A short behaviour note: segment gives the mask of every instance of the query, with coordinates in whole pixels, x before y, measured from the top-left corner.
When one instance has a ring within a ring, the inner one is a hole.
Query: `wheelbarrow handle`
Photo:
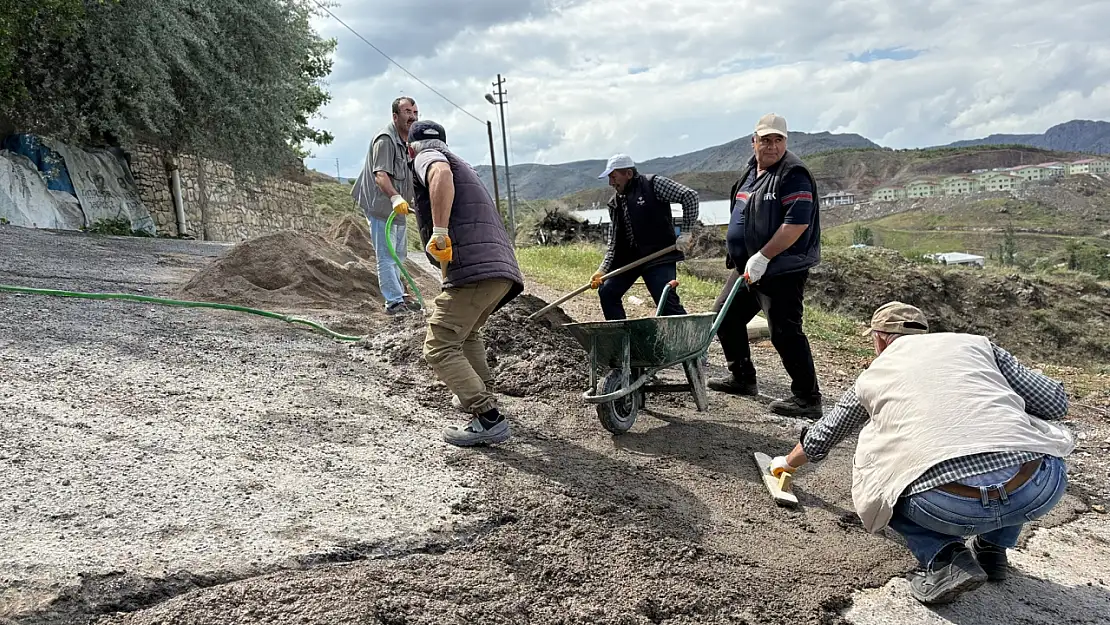
[[[677,250],[677,245],[672,245],[651,254],[610,272],[601,277],[601,282],[641,266],[651,261]],[[587,283],[532,314],[527,319],[533,319],[547,312],[570,299],[589,289],[591,285]]]
[[[670,291],[677,289],[679,282],[676,280],[671,280],[665,286],[657,306],[656,315],[657,317],[662,315]]]
[[[730,306],[741,287],[748,288],[748,282],[744,275],[739,275],[734,283],[713,324],[710,336],[711,337],[716,335],[725,317]]]

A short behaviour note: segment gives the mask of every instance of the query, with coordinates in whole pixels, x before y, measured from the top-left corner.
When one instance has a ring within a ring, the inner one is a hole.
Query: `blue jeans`
[[[979,486],[981,498],[969,498],[934,489],[899,499],[889,526],[904,537],[910,550],[923,567],[927,567],[942,549],[952,543],[963,543],[965,537],[979,536],[988,543],[1006,548],[1014,547],[1024,524],[1042,517],[1056,505],[1064,494],[1067,484],[1066,466],[1062,459],[1045,456],[1035,474],[1008,496],[998,485]],[[997,499],[988,499],[988,493],[996,488],[1002,496]]]
[[[386,306],[404,301],[404,292],[399,269],[389,252],[386,237],[386,221],[369,216],[368,220],[371,233],[371,241],[375,251],[380,289]],[[406,228],[405,221],[400,218],[395,220],[392,229],[392,241],[398,258],[403,263],[406,258]]]
[[[665,286],[677,276],[677,263],[665,263],[638,270],[631,270],[623,274],[607,279],[599,288],[599,296],[604,318],[608,320],[619,320],[627,318],[622,299],[639,277],[643,277],[646,286],[657,306]],[[662,314],[666,316],[687,314],[674,290],[670,290]]]

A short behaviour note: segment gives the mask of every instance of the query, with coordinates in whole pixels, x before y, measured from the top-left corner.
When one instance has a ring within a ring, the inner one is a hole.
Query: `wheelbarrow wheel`
[[[627,432],[633,425],[636,419],[638,411],[642,404],[642,394],[636,391],[618,400],[597,405],[597,410],[600,422],[607,431],[618,435]],[[618,370],[614,370],[608,373],[601,383],[600,394],[612,393],[620,390],[624,384],[622,373]]]

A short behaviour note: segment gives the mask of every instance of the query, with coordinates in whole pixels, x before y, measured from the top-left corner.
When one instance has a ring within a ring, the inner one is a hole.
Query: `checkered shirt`
[[[995,359],[1001,372],[1015,392],[1025,400],[1027,413],[1043,419],[1057,419],[1066,415],[1069,407],[1067,396],[1061,384],[1022,365],[1012,354],[992,343]],[[909,486],[903,496],[912,495],[973,476],[1019,465],[1044,455],[1031,452],[987,452],[951,459],[933,466]],[[819,461],[825,458],[833,447],[867,422],[870,416],[861,404],[854,385],[841,398],[834,408],[806,431],[802,445],[809,461]]]
[[[699,201],[697,191],[663,176],[656,175],[653,179],[653,191],[659,200],[669,203],[678,203],[682,204],[683,216],[682,223],[680,228],[683,233],[690,232],[697,222],[699,214]],[[609,226],[607,237],[607,251],[599,269],[602,273],[606,273],[610,270],[616,249],[615,224],[611,222]],[[615,194],[616,207],[623,212],[625,225],[630,223],[630,217],[625,196],[621,194]],[[631,248],[636,248],[631,227],[625,227],[622,233]]]

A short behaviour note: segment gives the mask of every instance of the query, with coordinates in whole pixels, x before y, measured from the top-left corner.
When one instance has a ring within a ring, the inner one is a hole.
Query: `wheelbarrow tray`
[[[687,360],[707,347],[712,337],[715,313],[699,313],[682,315],[593,322],[572,323],[564,326],[587,351],[592,353],[593,360],[598,366],[616,368],[624,367],[624,342],[627,338],[629,349],[629,365],[633,368],[662,368]]]

